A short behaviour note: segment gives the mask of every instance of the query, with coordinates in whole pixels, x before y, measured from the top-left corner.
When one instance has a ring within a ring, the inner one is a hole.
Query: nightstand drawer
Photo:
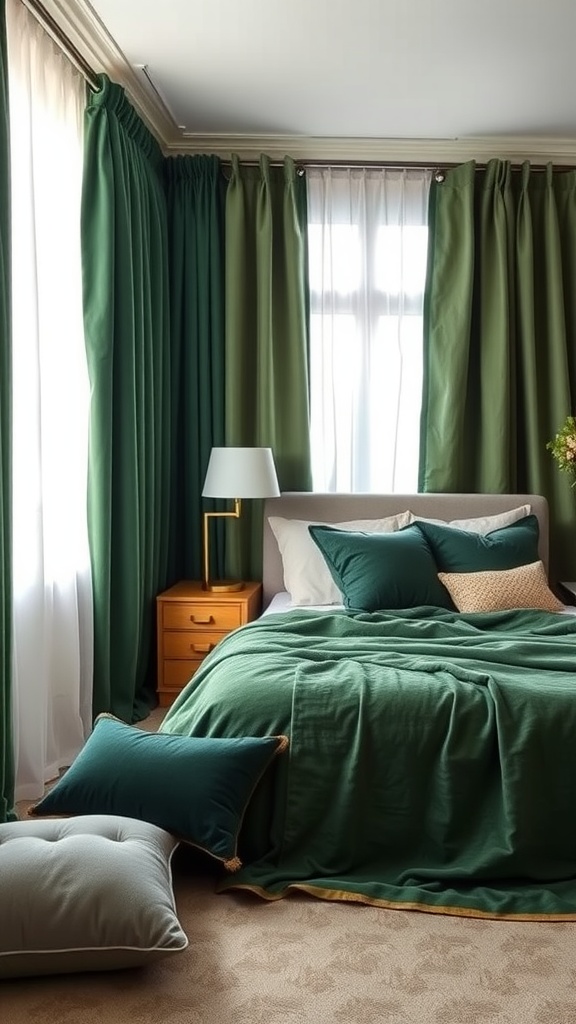
[[[159,707],[169,707],[182,691],[201,665],[203,660],[182,660],[164,661],[162,674],[163,680],[162,686],[158,690]]]
[[[240,604],[215,604],[189,602],[185,603],[165,602],[163,609],[163,625],[164,629],[197,630],[220,630],[229,631],[240,625],[242,620],[242,610]]]
[[[202,663],[202,659],[186,660],[182,659],[180,660],[165,660],[163,664],[163,682],[165,687],[180,690],[185,686],[199,668]]]
[[[221,641],[226,634],[221,632],[204,632],[196,636],[191,632],[185,632],[165,631],[163,640],[164,658],[202,659]]]

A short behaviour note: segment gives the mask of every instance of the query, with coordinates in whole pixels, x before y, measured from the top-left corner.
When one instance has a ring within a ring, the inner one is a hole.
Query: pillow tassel
[[[242,863],[239,857],[235,856],[222,862],[225,869],[231,872],[236,872],[242,867]],[[275,752],[275,756],[285,751],[289,745],[289,738],[282,734],[274,737],[277,741],[277,746]]]

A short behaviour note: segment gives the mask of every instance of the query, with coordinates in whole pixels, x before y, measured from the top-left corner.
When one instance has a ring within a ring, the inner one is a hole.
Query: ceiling
[[[534,140],[538,152],[565,150],[576,155],[576,3],[572,0],[383,0],[143,0],[77,0],[56,2],[57,8],[77,7],[98,23],[101,37],[109,36],[117,49],[116,70],[123,59],[128,79],[161,108],[170,128],[167,148],[194,148],[195,144],[226,139],[230,147],[248,137],[263,142],[291,138],[303,143],[313,138],[317,147],[327,140],[355,140],[349,151],[361,144],[369,149],[386,140],[411,143],[402,147],[408,154],[434,140],[490,140],[496,148],[516,139]]]

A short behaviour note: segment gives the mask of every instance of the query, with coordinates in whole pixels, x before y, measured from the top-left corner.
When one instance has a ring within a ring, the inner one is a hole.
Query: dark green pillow
[[[346,608],[370,611],[431,605],[453,609],[453,605],[447,591],[438,580],[436,566],[426,539],[413,525],[392,533],[370,534],[340,530],[322,525],[311,525],[308,530],[320,550],[336,583],[344,598]]]
[[[106,714],[97,718],[93,732],[72,765],[54,787],[29,813],[35,815],[115,814],[150,822],[205,851],[223,862],[230,871],[241,867],[237,854],[237,840],[244,813],[256,784],[276,753],[288,746],[286,737],[206,738],[144,732]]]
[[[516,522],[483,535],[454,528],[420,521],[413,524],[422,534],[428,543],[440,572],[469,572],[511,569],[538,561],[540,557],[538,549],[539,533],[538,518],[534,515],[529,515]]]

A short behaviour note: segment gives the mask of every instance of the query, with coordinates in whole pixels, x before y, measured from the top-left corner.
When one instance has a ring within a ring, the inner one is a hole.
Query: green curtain
[[[226,444],[242,446],[270,446],[273,452],[281,490],[311,490],[309,426],[307,232],[306,182],[289,157],[276,167],[263,155],[258,166],[244,166],[234,156],[226,196]],[[244,501],[240,522],[230,521],[227,537],[227,570],[233,576],[256,579],[261,577],[262,555],[262,502]]]
[[[167,213],[163,181],[163,157],[155,140],[125,97],[124,90],[103,76],[101,92],[91,95],[85,114],[85,141],[82,213],[82,242],[85,332],[91,388],[88,507],[94,605],[94,714],[108,711],[127,721],[142,719],[155,702],[154,624],[156,594],[164,588],[167,574],[170,466],[170,350]]]
[[[576,404],[576,171],[533,170],[527,162],[518,170],[505,161],[493,160],[481,171],[472,162],[446,172],[444,180],[433,182],[430,197],[430,236],[424,319],[424,375],[419,488],[424,491],[533,492],[547,496],[551,515],[551,577],[576,579],[576,496],[566,475],[559,472],[546,446]]]
[[[9,124],[5,0],[0,0],[0,639],[0,822],[14,819],[14,766],[12,724],[11,678],[12,595],[11,520],[11,317],[10,280],[10,183]]]
[[[165,160],[165,173],[168,214],[171,332],[171,393],[173,397],[171,405],[173,449],[170,517],[171,521],[169,581],[201,578],[202,497],[201,492],[211,448],[225,444],[224,423],[224,219],[226,182],[216,156],[179,156]],[[221,523],[217,523],[210,538],[211,569],[215,578],[221,578],[224,572],[223,532]],[[206,509],[213,508],[215,503],[206,503]]]

